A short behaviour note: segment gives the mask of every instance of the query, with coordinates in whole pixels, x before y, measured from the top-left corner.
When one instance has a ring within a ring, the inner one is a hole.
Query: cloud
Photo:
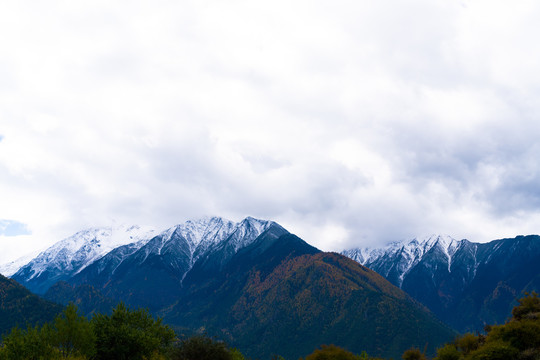
[[[21,4],[0,4],[0,31],[17,35],[0,39],[0,116],[3,120],[0,153],[0,217],[26,223],[33,234],[23,242],[29,249],[49,244],[86,227],[129,222],[166,227],[196,216],[217,214],[237,220],[248,215],[276,220],[293,232],[326,251],[441,232],[478,241],[537,231],[540,225],[538,177],[538,89],[540,53],[535,50],[539,5],[529,0],[512,7],[501,1],[451,1],[447,2],[386,0],[377,2],[347,1],[330,5],[326,2],[275,2],[254,6],[244,2],[118,3],[113,7],[100,2],[73,4],[54,2],[29,8]]]

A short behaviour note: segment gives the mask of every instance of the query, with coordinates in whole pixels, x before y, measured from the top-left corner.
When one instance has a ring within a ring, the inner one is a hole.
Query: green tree
[[[486,342],[497,341],[501,341],[505,342],[519,350],[524,350],[532,348],[536,348],[540,349],[540,321],[535,321],[527,319],[519,321],[511,321],[503,325],[493,326],[486,339]]]
[[[540,360],[540,300],[537,293],[533,292],[518,300],[519,304],[512,311],[513,316],[507,323],[500,325],[486,326],[485,329],[488,335],[480,335],[466,334],[456,339],[454,344],[448,344],[438,350],[436,360],[496,360],[501,359]]]
[[[234,348],[232,349],[230,349],[231,357],[232,355],[232,360],[246,360],[244,356],[238,349]],[[280,357],[276,360],[286,360],[281,357]]]
[[[96,339],[96,354],[98,359],[107,360],[140,360],[154,356],[167,350],[171,344],[175,336],[173,330],[163,324],[161,319],[156,320],[151,316],[147,310],[140,309],[136,310],[130,310],[121,302],[113,311],[110,316],[98,314],[92,318],[92,322]]]
[[[231,351],[224,342],[215,340],[205,335],[198,335],[182,340],[173,350],[170,358],[174,360],[227,360],[244,359],[238,351]]]
[[[407,360],[426,360],[426,359],[425,355],[418,349],[416,348],[412,348],[405,351],[402,356],[402,359]]]
[[[474,351],[465,359],[470,360],[503,360],[518,359],[518,350],[513,347],[507,343],[500,341],[490,341],[485,344]]]
[[[472,335],[474,334],[468,333],[460,337],[455,341],[456,343],[456,347],[465,355],[467,355],[473,351],[479,348],[479,346],[483,343],[484,339],[483,337]]]
[[[29,327],[25,330],[22,330],[17,327],[12,330],[3,340],[4,345],[1,352],[2,354],[2,358],[8,360],[26,360],[49,359],[53,358],[54,350],[52,346],[48,342],[44,332],[36,326],[37,327]]]
[[[512,311],[513,319],[518,321],[526,318],[533,319],[538,319],[540,316],[540,299],[535,291],[531,293],[525,293],[524,297],[518,300],[519,305],[516,306]]]
[[[437,355],[435,359],[436,360],[458,360],[462,358],[462,354],[461,353],[456,347],[454,344],[448,344],[443,347],[438,349],[437,351]]]
[[[306,357],[305,360],[356,360],[360,359],[360,357],[344,349],[334,345],[322,345],[320,349],[317,349],[311,354]]]
[[[91,358],[95,355],[96,351],[95,345],[96,339],[91,323],[84,316],[80,315],[76,306],[71,302],[65,309],[54,321],[53,343],[58,349],[62,357],[66,358],[70,356],[83,356],[87,358]]]

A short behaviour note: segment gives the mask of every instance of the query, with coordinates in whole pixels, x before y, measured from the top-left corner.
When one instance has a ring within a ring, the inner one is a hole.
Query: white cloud
[[[411,1],[382,0],[333,2],[202,2],[74,3],[52,2],[29,5],[14,3],[0,4],[0,32],[13,35],[0,38],[0,156],[0,217],[26,223],[34,235],[24,241],[31,248],[55,241],[87,226],[106,225],[113,221],[145,223],[163,227],[206,213],[239,219],[248,215],[277,220],[304,239],[325,249],[382,242],[436,232],[482,241],[520,233],[539,232],[537,142],[540,131],[538,98],[539,54],[535,46],[540,9],[532,0],[510,5],[501,1]]]

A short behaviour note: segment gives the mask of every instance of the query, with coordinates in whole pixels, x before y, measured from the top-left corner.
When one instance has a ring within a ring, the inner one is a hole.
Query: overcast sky
[[[0,3],[0,263],[47,246],[84,228],[125,223],[167,227],[205,215],[218,215],[237,221],[247,216],[274,220],[322,250],[339,250],[355,246],[370,246],[437,233],[481,242],[504,237],[540,232],[540,4],[537,0],[512,2],[495,0],[197,1],[15,1]]]

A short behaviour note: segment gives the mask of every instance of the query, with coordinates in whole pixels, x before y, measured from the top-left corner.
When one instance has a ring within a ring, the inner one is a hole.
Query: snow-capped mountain
[[[536,235],[519,236],[514,239],[502,239],[483,244],[471,242],[467,240],[456,240],[448,236],[433,235],[425,238],[393,243],[381,248],[360,248],[343,251],[342,254],[381,274],[394,284],[425,305],[443,320],[461,331],[482,331],[484,324],[504,322],[516,300],[523,291],[540,290],[540,237]]]
[[[177,225],[156,236],[139,248],[124,245],[110,252],[65,282],[60,282],[51,287],[44,296],[48,299],[61,303],[75,302],[85,314],[110,311],[111,307],[121,301],[133,307],[146,307],[172,327],[191,332],[202,328],[211,336],[220,336],[253,358],[269,358],[277,345],[288,358],[300,358],[330,336],[338,346],[354,346],[360,350],[376,351],[391,338],[392,345],[386,346],[389,350],[385,355],[394,356],[412,343],[429,342],[434,347],[453,336],[453,332],[434,318],[429,312],[379,275],[340,255],[323,253],[287,231],[276,223],[248,218],[236,224],[216,217]],[[365,329],[373,329],[373,335],[366,333]],[[295,334],[293,341],[288,341],[291,334]],[[416,331],[401,331],[413,327]],[[419,329],[429,329],[429,335]]]
[[[190,247],[192,262],[196,260],[199,256],[207,251],[209,247],[217,243],[220,243],[227,239],[234,230],[237,224],[229,220],[218,217],[214,217],[210,218],[204,218],[197,220],[189,220],[183,224],[177,226],[178,230],[183,237],[187,240]]]
[[[356,248],[343,251],[342,254],[374,270],[388,279],[396,285],[401,287],[404,279],[407,274],[424,259],[425,255],[431,252],[437,254],[441,263],[445,265],[450,273],[453,257],[458,249],[465,240],[456,240],[447,235],[432,235],[424,238],[417,238],[407,241],[393,242],[382,248]]]
[[[97,228],[82,231],[50,247],[18,269],[12,277],[35,293],[43,294],[51,300],[63,302],[67,299],[85,299],[92,303],[110,304],[120,301],[162,312],[192,290],[197,288],[202,300],[207,294],[200,284],[217,279],[223,273],[238,274],[249,269],[240,265],[239,259],[257,258],[277,240],[283,241],[292,234],[276,223],[249,217],[237,223],[218,217],[208,217],[182,223],[161,232],[141,227]],[[365,248],[346,250],[343,254],[374,270],[430,309],[441,319],[460,331],[482,330],[483,324],[504,322],[522,291],[540,291],[540,236],[533,235],[493,241],[485,244],[473,243],[467,240],[457,240],[448,236],[434,235],[428,237],[393,243],[381,248]],[[276,256],[277,246],[273,253],[278,262],[291,254],[283,253]],[[19,265],[10,263],[10,272]]]
[[[12,277],[35,292],[43,294],[55,283],[62,280],[74,283],[90,282],[96,285],[102,285],[126,273],[135,273],[139,271],[148,271],[147,267],[154,269],[159,268],[173,275],[174,281],[181,280],[199,258],[213,252],[226,250],[222,257],[226,259],[255,240],[259,235],[273,225],[280,226],[270,221],[259,220],[249,217],[238,223],[218,217],[206,217],[201,219],[193,220],[172,227],[158,234],[155,230],[136,226],[117,228],[94,228],[79,232],[72,236],[55,244],[40,254],[18,270]]]
[[[147,227],[121,225],[117,227],[91,228],[77,233],[55,244],[42,252],[15,272],[13,278],[27,286],[32,290],[39,293],[44,291],[55,282],[68,278],[79,272],[117,247],[126,244],[149,240],[155,233],[154,229]]]
[[[33,259],[35,258],[37,254],[33,252],[33,254],[26,255],[18,259],[11,262],[0,265],[0,272],[3,276],[10,277],[14,274],[22,267],[28,263]]]

